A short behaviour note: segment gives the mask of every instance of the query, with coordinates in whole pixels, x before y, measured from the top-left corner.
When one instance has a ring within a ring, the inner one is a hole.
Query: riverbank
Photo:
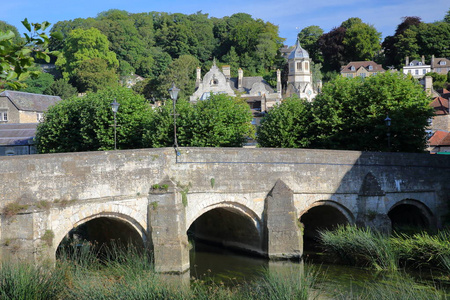
[[[133,248],[125,250],[115,248],[109,251],[100,259],[87,247],[78,248],[70,255],[62,255],[55,268],[43,268],[23,264],[2,263],[0,271],[0,299],[172,299],[442,299],[445,293],[436,285],[424,284],[402,272],[377,272],[376,279],[367,277],[366,284],[354,282],[344,288],[342,283],[344,279],[341,275],[330,273],[326,266],[320,267],[298,264],[264,268],[259,272],[260,276],[249,281],[241,281],[228,285],[212,280],[189,279],[184,283],[177,279],[167,280],[165,276],[154,273],[151,258]]]

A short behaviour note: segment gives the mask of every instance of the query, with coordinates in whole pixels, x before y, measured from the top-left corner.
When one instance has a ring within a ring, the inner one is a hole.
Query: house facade
[[[373,61],[353,61],[342,67],[340,72],[342,76],[349,78],[353,78],[360,77],[364,78],[370,76],[385,72],[385,71],[382,66],[378,64]]]
[[[37,123],[42,121],[45,113],[48,109],[48,107],[62,100],[59,96],[52,96],[22,92],[12,91],[5,91],[0,94],[0,124],[13,123]]]
[[[432,72],[436,72],[436,73],[444,75],[448,74],[449,71],[450,73],[450,60],[446,58],[435,58],[433,54],[432,56],[431,61],[431,68]]]

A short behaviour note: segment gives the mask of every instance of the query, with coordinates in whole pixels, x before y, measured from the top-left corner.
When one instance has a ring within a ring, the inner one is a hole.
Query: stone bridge
[[[306,246],[319,228],[329,228],[338,224],[356,224],[388,231],[394,226],[411,225],[436,228],[441,226],[446,214],[450,181],[450,156],[440,155],[297,149],[180,148],[178,157],[172,148],[35,155],[0,158],[0,260],[8,257],[38,261],[54,259],[61,242],[78,228],[83,228],[90,240],[106,242],[112,239],[133,241],[152,251],[156,270],[163,272],[183,272],[189,269],[189,249],[188,234],[200,239],[271,258],[299,258],[303,252],[303,239]]]

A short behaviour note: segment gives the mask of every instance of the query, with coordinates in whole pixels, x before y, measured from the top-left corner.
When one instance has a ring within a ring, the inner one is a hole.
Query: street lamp
[[[114,149],[117,150],[117,146],[116,131],[117,124],[116,123],[116,114],[120,105],[121,104],[117,102],[115,98],[114,100],[115,101],[111,103],[111,107],[114,115]]]
[[[391,146],[390,137],[391,133],[390,135],[391,117],[390,119],[388,115],[387,116],[384,120],[387,127],[387,131],[388,145],[388,150],[390,151]]]
[[[174,125],[174,146],[173,144],[178,156],[178,149],[177,151],[178,146],[177,142],[176,125],[176,102],[178,97],[178,93],[180,90],[175,85],[175,83],[174,82],[172,86],[169,90],[170,96],[173,101],[173,107]]]

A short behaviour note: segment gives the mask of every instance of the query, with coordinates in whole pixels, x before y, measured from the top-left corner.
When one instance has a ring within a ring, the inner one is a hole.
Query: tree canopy
[[[290,99],[267,113],[258,132],[258,142],[264,147],[302,147],[372,151],[383,151],[420,152],[424,151],[426,144],[426,134],[425,129],[428,124],[428,120],[433,114],[429,104],[431,100],[425,93],[419,83],[411,77],[406,77],[402,74],[387,72],[365,78],[345,78],[340,76],[324,85],[322,93],[318,95],[309,110],[308,104],[297,99]],[[384,120],[388,114],[392,121],[390,129],[392,145],[388,150],[387,129]]]
[[[152,111],[146,100],[141,96],[137,95],[127,88],[104,89],[97,93],[90,93],[83,97],[73,97],[59,102],[49,108],[45,115],[45,121],[38,126],[36,136],[36,143],[39,153],[71,152],[82,151],[109,150],[114,149],[114,138],[113,115],[110,104],[115,98],[120,104],[117,116],[117,149],[143,148],[142,138],[144,130],[151,119]]]

